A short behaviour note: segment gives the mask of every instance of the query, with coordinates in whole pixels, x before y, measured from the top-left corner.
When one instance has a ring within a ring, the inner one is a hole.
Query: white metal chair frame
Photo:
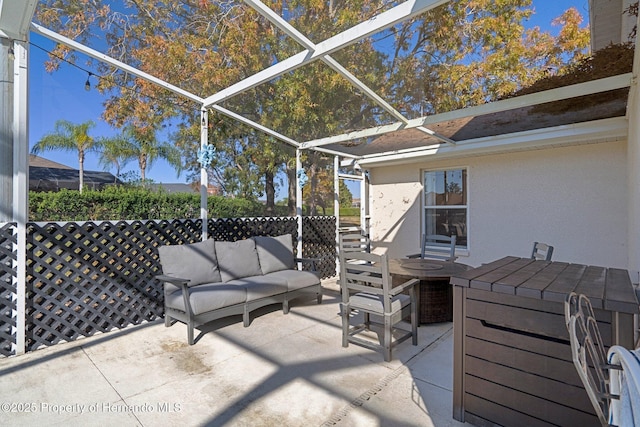
[[[572,359],[580,379],[584,386],[590,401],[600,421],[603,426],[609,426],[611,399],[619,399],[619,395],[610,393],[610,369],[619,369],[621,367],[607,363],[607,351],[603,343],[592,306],[588,297],[571,292],[565,301],[565,317],[570,339]]]
[[[413,345],[417,345],[417,301],[415,287],[419,283],[419,279],[411,279],[400,285],[392,287],[387,255],[379,255],[362,252],[348,252],[340,251],[340,263],[341,273],[340,277],[342,298],[341,308],[343,333],[342,338],[342,347],[347,347],[350,342],[374,349],[383,349],[384,361],[390,361],[393,347],[411,337]],[[356,336],[362,332],[371,331],[371,315],[382,317],[382,339],[380,343]],[[363,320],[361,324],[351,325],[353,310],[363,313]],[[404,323],[410,317],[410,330],[395,326]],[[394,339],[394,331],[402,333]],[[408,291],[408,295],[403,294]]]

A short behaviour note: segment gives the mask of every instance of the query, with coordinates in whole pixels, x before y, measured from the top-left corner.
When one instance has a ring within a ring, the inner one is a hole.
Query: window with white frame
[[[452,169],[450,170],[440,170],[424,171],[424,229],[426,234],[437,234],[450,236],[455,235],[457,247],[467,248],[467,219],[468,215],[467,196],[467,169]]]

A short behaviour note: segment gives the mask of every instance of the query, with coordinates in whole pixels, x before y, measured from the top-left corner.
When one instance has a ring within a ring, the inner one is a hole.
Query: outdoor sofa
[[[316,297],[319,305],[322,300],[322,290],[319,277],[315,270],[297,270],[297,264],[313,260],[294,258],[291,233],[275,237],[259,236],[233,242],[208,240],[190,244],[160,246],[158,250],[163,274],[156,276],[159,281],[164,282],[165,316],[165,326],[170,327],[176,320],[186,324],[188,328],[188,343],[194,345],[194,328],[216,319],[242,313],[244,326],[249,327],[251,311],[270,304],[282,303],[285,315],[289,310],[289,301],[304,295]]]

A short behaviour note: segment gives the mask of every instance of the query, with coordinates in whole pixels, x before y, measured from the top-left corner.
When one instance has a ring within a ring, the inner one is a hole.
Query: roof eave
[[[628,122],[625,116],[617,117],[567,125],[539,129],[488,137],[476,138],[458,142],[455,146],[442,144],[365,156],[358,161],[362,167],[377,167],[411,163],[439,161],[444,159],[459,158],[557,147],[618,141],[625,139],[628,134]]]
[[[0,1],[0,37],[17,40],[27,41],[31,22],[33,16],[38,2],[37,0],[24,0],[18,1],[14,0],[12,1]]]

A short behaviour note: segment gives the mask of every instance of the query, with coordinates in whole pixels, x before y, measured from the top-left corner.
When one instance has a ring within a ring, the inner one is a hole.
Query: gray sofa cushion
[[[210,283],[191,287],[189,291],[190,295],[190,302],[194,314],[197,315],[218,309],[238,304],[242,304],[246,302],[247,290],[242,286],[237,286],[224,283]],[[180,310],[185,311],[184,301],[182,293],[179,289],[178,291],[165,295],[165,306]]]
[[[292,236],[290,233],[276,237],[258,236],[254,237],[255,241],[261,269],[263,274],[267,274],[276,271],[296,268],[293,253]]]
[[[215,242],[216,250],[221,277],[223,282],[227,282],[231,280],[251,276],[257,276],[262,274],[255,245],[255,241],[251,239],[246,239],[233,242],[225,242],[219,241]]]
[[[288,289],[287,281],[282,278],[271,277],[262,275],[258,276],[254,276],[237,279],[227,282],[228,285],[234,285],[246,288],[247,294],[247,301],[252,301],[280,294],[286,293]]]
[[[211,238],[204,241],[190,244],[158,246],[158,250],[163,274],[171,276],[190,280],[189,286],[193,286],[205,283],[218,282],[222,281],[216,257],[215,242]]]
[[[277,280],[283,280],[287,282],[287,291],[292,291],[311,286],[320,284],[320,277],[315,273],[310,271],[288,270],[275,271],[264,276],[274,281]]]

